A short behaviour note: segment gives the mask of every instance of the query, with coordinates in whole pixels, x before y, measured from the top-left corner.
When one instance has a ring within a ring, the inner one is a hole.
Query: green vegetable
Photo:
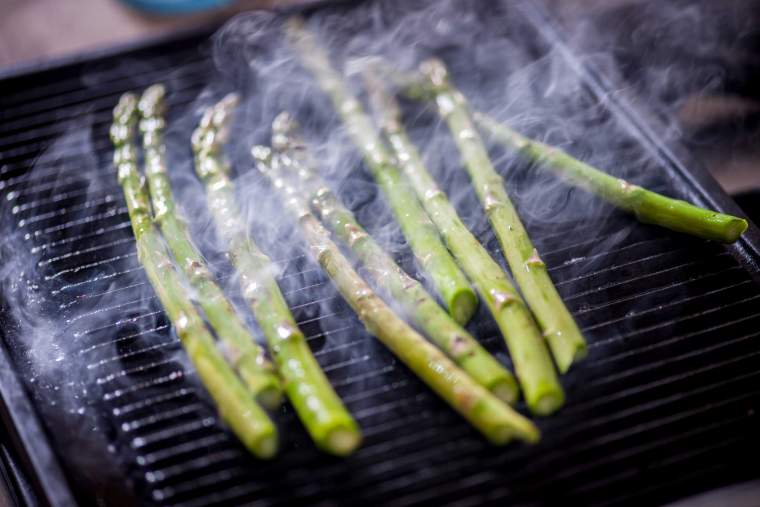
[[[314,258],[333,281],[339,292],[357,314],[368,330],[384,344],[422,380],[494,444],[505,444],[514,437],[530,442],[536,442],[541,435],[532,422],[513,410],[476,382],[433,345],[397,316],[365,282],[332,241],[328,232],[311,212],[305,194],[292,184],[286,174],[281,168],[284,162],[278,158],[272,159],[270,148],[256,146],[252,151],[260,170],[270,178],[274,187],[279,193],[285,206],[299,226]]]
[[[215,402],[222,417],[247,448],[259,458],[270,458],[277,452],[277,430],[267,414],[254,400],[224,359],[197,311],[188,297],[184,283],[167,253],[160,234],[153,223],[148,195],[137,168],[136,152],[132,141],[137,117],[137,98],[129,93],[122,96],[114,111],[114,118],[110,133],[114,148],[114,163],[118,172],[118,179],[123,189],[136,242],[139,259],[181,342],[204,385]]]
[[[507,147],[516,151],[535,163],[556,173],[572,184],[588,190],[616,206],[634,215],[642,222],[662,226],[672,230],[689,234],[703,238],[728,243],[736,242],[748,226],[747,221],[741,218],[698,207],[684,201],[670,198],[609,175],[575,158],[561,150],[524,136],[506,125],[502,124],[482,113],[474,113],[474,120],[497,141]]]
[[[211,326],[223,344],[226,357],[231,362],[259,402],[269,408],[276,408],[281,401],[282,393],[280,382],[271,364],[264,355],[263,349],[257,345],[253,337],[221,289],[214,281],[211,273],[202,255],[193,243],[185,222],[175,203],[167,172],[162,135],[164,126],[163,105],[165,90],[162,85],[153,85],[144,92],[138,104],[138,109],[141,115],[140,128],[142,132],[145,157],[146,174],[155,213],[154,220],[158,224],[175,259],[197,293],[198,302]]]
[[[222,154],[229,122],[237,101],[236,95],[230,95],[207,110],[193,136],[193,145],[196,161],[196,171],[205,184],[209,207],[221,238],[226,246],[230,259],[240,275],[243,295],[249,304],[266,338],[277,368],[284,381],[286,393],[307,430],[316,444],[325,451],[341,456],[349,454],[357,448],[361,440],[361,433],[356,423],[332,388],[314,357],[304,336],[293,317],[275,279],[275,266],[249,237],[246,225],[240,214],[234,194],[234,186],[228,175],[228,164]]]
[[[339,238],[351,248],[367,269],[368,274],[373,277],[377,284],[385,288],[417,326],[439,346],[458,365],[478,382],[507,403],[514,403],[518,396],[518,389],[513,376],[460,325],[444,311],[416,280],[403,271],[372,237],[361,226],[350,211],[342,205],[326,184],[313,171],[305,146],[299,138],[295,121],[286,113],[281,113],[273,124],[273,141],[275,148],[292,161],[293,177],[299,179],[300,187],[318,215]]]
[[[464,96],[450,83],[447,70],[441,60],[431,59],[421,65],[422,74],[428,79],[439,114],[445,120],[458,147],[465,167],[497,237],[514,277],[539,324],[554,356],[556,364],[561,372],[567,371],[572,363],[584,357],[587,352],[586,342],[573,318],[568,311],[549,276],[545,265],[533,244],[505,190],[503,180],[493,167],[485,147],[475,128]]]
[[[428,172],[416,148],[406,134],[402,124],[399,107],[393,96],[386,92],[384,84],[369,71],[365,76],[373,105],[380,124],[410,182],[431,218],[439,229],[448,247],[484,301],[498,325],[507,343],[527,404],[533,412],[545,414],[560,407],[564,399],[564,394],[542,336],[525,304],[502,269],[464,224],[453,206]]]
[[[367,165],[390,205],[413,252],[425,271],[430,274],[432,281],[452,316],[459,322],[463,324],[469,321],[477,307],[477,297],[463,274],[441,240],[437,230],[427,215],[378,134],[357,99],[353,97],[339,74],[331,67],[328,57],[315,39],[302,25],[302,21],[292,17],[287,26],[290,41],[299,54],[302,64],[312,72],[324,92],[329,95],[335,108],[340,115],[354,144],[361,150]]]

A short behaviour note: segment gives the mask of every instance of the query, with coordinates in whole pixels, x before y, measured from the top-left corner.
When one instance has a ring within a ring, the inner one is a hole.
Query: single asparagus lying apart
[[[527,137],[486,115],[475,112],[473,117],[480,127],[491,135],[494,140],[515,151],[541,166],[553,171],[568,181],[593,193],[622,209],[633,214],[642,222],[654,224],[707,239],[728,243],[736,242],[748,226],[747,221],[741,218],[698,207],[684,201],[670,198],[609,175],[575,158],[563,151]]]
[[[394,97],[386,91],[385,85],[374,72],[367,70],[364,75],[375,114],[382,129],[394,150],[401,166],[429,215],[440,231],[448,247],[487,305],[506,341],[528,406],[535,413],[546,414],[556,409],[563,403],[564,395],[544,340],[525,304],[502,269],[464,224],[453,206],[428,172],[416,148],[407,135],[402,124],[399,106]]]
[[[235,367],[258,401],[267,408],[275,408],[281,401],[281,386],[272,366],[221,289],[216,283],[202,255],[193,243],[185,222],[174,201],[167,172],[162,135],[164,125],[163,106],[165,91],[163,85],[153,85],[144,92],[137,106],[142,117],[140,125],[145,153],[146,173],[155,215],[154,220],[159,225],[165,239],[177,262],[198,294],[198,302],[205,314],[206,318],[224,345],[225,355]]]
[[[366,164],[391,207],[412,250],[425,271],[429,274],[439,294],[447,306],[450,313],[459,323],[466,323],[472,316],[477,306],[477,297],[463,274],[441,240],[438,232],[417,199],[415,193],[408,185],[390,153],[356,98],[352,96],[341,76],[332,68],[327,55],[314,38],[303,26],[301,19],[293,18],[289,21],[287,28],[291,43],[298,53],[304,66],[310,70],[325,93],[329,95],[335,108],[343,119],[349,135],[363,154]]]
[[[417,326],[445,351],[448,356],[479,383],[487,388],[503,401],[514,404],[519,394],[514,377],[460,325],[440,307],[419,282],[404,272],[382,248],[361,226],[350,211],[342,205],[326,184],[312,170],[313,165],[306,146],[299,137],[295,120],[286,113],[280,113],[273,125],[273,147],[290,162],[285,166],[293,169],[291,176],[295,179],[319,217],[356,254],[377,284],[387,290]],[[548,365],[553,375],[553,368],[550,361]]]
[[[249,237],[246,225],[240,214],[235,197],[233,184],[228,175],[228,165],[221,152],[226,139],[228,125],[237,101],[236,95],[230,95],[207,110],[193,136],[193,148],[196,160],[196,171],[205,184],[209,206],[220,236],[228,250],[229,256],[240,276],[243,293],[268,342],[271,354],[284,383],[286,394],[315,443],[325,451],[338,455],[348,455],[360,444],[361,435],[357,425],[333,389],[313,356],[304,336],[298,327],[275,280],[273,264]]]
[[[226,362],[200,316],[188,297],[186,288],[167,253],[160,234],[153,223],[148,195],[137,168],[136,154],[132,139],[134,135],[137,112],[137,98],[131,94],[124,94],[114,110],[114,121],[110,133],[115,148],[114,163],[118,172],[118,179],[123,189],[136,242],[139,259],[181,342],[203,383],[215,402],[222,417],[248,449],[258,457],[268,458],[274,455],[277,449],[277,430],[267,414],[256,402]]]
[[[579,329],[556,290],[541,259],[506,192],[502,178],[493,167],[485,147],[473,124],[464,96],[450,83],[447,70],[441,61],[432,59],[421,64],[421,72],[428,80],[439,113],[446,122],[459,149],[465,167],[497,237],[514,277],[539,324],[550,347],[560,372],[565,372],[575,360],[582,358],[586,353],[586,343]]]
[[[251,150],[260,170],[269,177],[275,189],[280,193],[284,205],[297,222],[314,258],[330,277],[343,297],[354,310],[370,332],[389,348],[393,353],[486,437],[495,444],[505,444],[514,437],[533,443],[539,439],[539,432],[532,422],[513,410],[476,382],[399,317],[374,293],[332,241],[328,232],[310,211],[306,195],[299,190],[281,168],[283,162],[276,157],[272,159],[270,148],[258,146]]]

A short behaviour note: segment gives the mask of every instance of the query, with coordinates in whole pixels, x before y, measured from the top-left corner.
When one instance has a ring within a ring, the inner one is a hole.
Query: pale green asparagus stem
[[[262,458],[272,457],[277,451],[277,430],[267,414],[257,405],[244,386],[222,357],[203,321],[188,297],[184,284],[167,253],[159,233],[153,223],[147,191],[137,169],[136,155],[132,139],[135,133],[137,98],[132,94],[124,94],[114,110],[114,121],[110,134],[115,148],[114,163],[118,172],[118,179],[123,189],[137,246],[138,256],[153,287],[180,339],[201,380],[216,404],[220,414],[237,436],[252,453]]]
[[[408,137],[402,124],[400,110],[395,98],[386,91],[385,86],[374,74],[366,73],[366,79],[371,101],[382,129],[394,150],[401,166],[429,215],[440,231],[449,248],[491,312],[505,339],[528,405],[536,413],[547,413],[559,407],[563,403],[564,395],[549,354],[541,334],[524,302],[502,269],[464,224],[453,206],[428,172],[415,146]]]
[[[292,17],[287,27],[293,47],[297,50],[303,65],[310,70],[325,93],[329,95],[335,108],[342,118],[350,137],[363,154],[366,164],[391,207],[412,250],[425,271],[430,275],[436,289],[454,318],[463,325],[471,318],[477,306],[477,297],[463,274],[441,240],[440,236],[398,168],[384,143],[375,130],[359,102],[350,92],[340,76],[332,67],[326,54],[314,38],[302,25],[302,21]]]
[[[475,121],[497,141],[508,148],[516,151],[535,163],[556,173],[572,184],[584,188],[622,209],[633,214],[642,222],[659,225],[673,230],[712,240],[728,243],[736,242],[748,226],[747,221],[741,218],[698,207],[684,201],[670,198],[609,175],[575,158],[561,150],[524,136],[508,126],[499,122],[484,114],[476,112],[474,116]]]
[[[450,358],[474,379],[504,401],[511,404],[517,400],[519,394],[514,377],[431,297],[419,282],[407,274],[358,223],[352,213],[342,205],[323,180],[312,171],[313,164],[306,146],[299,137],[295,120],[286,113],[280,113],[273,125],[273,145],[287,162],[286,167],[290,168],[295,182],[302,189],[304,202],[310,202],[317,214],[359,258],[377,284],[386,289],[418,327],[443,349]],[[550,372],[554,373],[549,361]]]
[[[485,147],[473,124],[465,98],[449,81],[447,70],[441,61],[432,58],[421,65],[422,74],[428,78],[432,88],[439,113],[445,120],[460,151],[463,163],[495,232],[513,275],[539,324],[548,342],[560,371],[565,372],[573,362],[586,355],[586,343],[578,327],[555,288],[545,266],[531,240],[505,190],[503,180],[493,167]]]
[[[179,266],[185,273],[198,296],[198,302],[211,326],[223,344],[226,355],[260,403],[269,408],[276,408],[281,401],[282,390],[274,369],[232,305],[216,283],[202,255],[193,243],[185,222],[174,200],[167,172],[162,135],[164,124],[163,111],[164,86],[155,84],[146,90],[139,101],[138,108],[142,116],[140,123],[145,153],[146,173],[155,215],[154,219],[159,226]]]
[[[291,313],[275,279],[275,266],[250,238],[245,222],[241,217],[234,193],[234,186],[228,175],[228,165],[221,152],[225,140],[229,120],[237,102],[236,95],[229,95],[206,112],[193,136],[193,146],[196,157],[196,170],[206,187],[209,208],[215,221],[218,233],[226,246],[231,260],[240,275],[243,294],[263,332],[278,370],[283,379],[286,393],[301,420],[317,446],[330,453],[343,456],[355,450],[362,439],[358,426],[335,392],[312,354],[308,344]]]
[[[536,442],[539,438],[539,431],[530,421],[502,402],[458,367],[440,351],[401,319],[374,293],[332,241],[328,232],[311,212],[296,188],[292,186],[275,161],[271,160],[271,151],[264,147],[254,147],[253,152],[260,170],[270,178],[274,187],[281,195],[286,208],[297,222],[314,258],[331,278],[340,293],[358,315],[368,330],[384,344],[422,380],[494,444],[505,444],[514,437],[530,442]]]

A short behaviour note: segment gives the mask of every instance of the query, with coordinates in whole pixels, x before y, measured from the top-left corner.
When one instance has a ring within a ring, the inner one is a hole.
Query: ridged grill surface
[[[276,461],[261,463],[250,457],[222,426],[187,361],[139,267],[125,204],[113,172],[107,130],[113,105],[121,93],[159,81],[170,82],[170,108],[177,110],[193,101],[212,73],[209,62],[197,53],[198,38],[8,81],[0,98],[0,194],[9,202],[24,251],[36,260],[49,311],[58,313],[73,368],[82,369],[92,385],[81,405],[98,412],[107,444],[86,449],[93,459],[117,463],[140,499],[163,505],[201,506],[220,503],[261,505],[304,504],[476,505],[505,504],[652,505],[758,474],[752,458],[758,447],[756,408],[760,399],[760,286],[727,248],[639,224],[611,209],[601,209],[598,220],[530,228],[559,290],[590,342],[589,357],[563,379],[569,401],[559,414],[537,421],[545,437],[539,445],[492,448],[365,332],[316,267],[304,258],[284,259],[283,287],[323,369],[363,429],[366,442],[353,458],[336,460],[315,451],[288,405],[274,415],[282,429],[282,451]],[[482,309],[470,327],[487,347],[509,365],[505,349],[492,321]],[[97,470],[67,469],[74,484],[81,473],[97,478]],[[481,239],[496,252],[496,243],[487,228],[480,226]],[[660,188],[673,193],[675,182],[664,179]],[[76,135],[83,127],[91,136]]]

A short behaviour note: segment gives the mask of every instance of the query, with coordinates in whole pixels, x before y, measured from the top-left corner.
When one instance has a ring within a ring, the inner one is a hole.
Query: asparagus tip
[[[166,93],[165,85],[159,83],[149,86],[143,93],[138,102],[138,109],[143,117],[150,117],[155,116],[160,113],[159,108],[162,104]]]
[[[419,67],[420,72],[428,78],[435,87],[445,87],[448,83],[448,71],[444,63],[439,58],[429,58],[421,63]]]
[[[131,93],[124,93],[113,110],[113,116],[114,120],[110,128],[109,133],[111,140],[115,146],[120,146],[126,143],[130,140],[130,136],[135,132],[129,126],[135,119],[137,108],[137,98],[135,94]]]
[[[275,150],[285,150],[290,146],[292,136],[298,127],[297,121],[295,119],[288,111],[282,111],[274,118],[272,125],[272,145]]]
[[[123,93],[113,111],[114,118],[123,118],[131,115],[136,111],[137,103],[137,96],[131,92]]]
[[[264,171],[270,167],[272,160],[272,151],[269,147],[262,145],[254,145],[251,150],[251,154],[254,159],[257,163],[257,166],[260,171]]]

